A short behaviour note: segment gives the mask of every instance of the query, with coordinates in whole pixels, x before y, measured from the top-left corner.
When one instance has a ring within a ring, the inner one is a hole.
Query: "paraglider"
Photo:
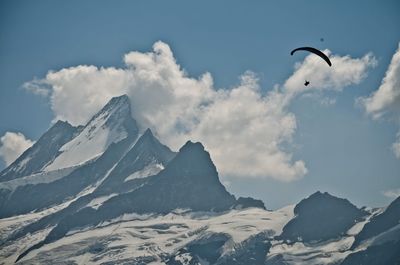
[[[331,66],[332,66],[332,64],[329,58],[324,53],[317,49],[312,47],[299,47],[301,48],[297,48],[293,50],[292,50],[290,54],[293,55],[296,51],[303,50],[313,53],[317,55],[327,62],[328,65]]]
[[[310,52],[315,54],[322,58],[329,66],[332,66],[332,64],[328,56],[326,55],[321,51],[315,48],[311,47],[299,47],[301,48],[297,48],[293,50],[292,50],[290,54],[293,56],[293,54],[297,51],[302,50]],[[309,81],[305,80],[304,86],[308,86],[310,83]]]

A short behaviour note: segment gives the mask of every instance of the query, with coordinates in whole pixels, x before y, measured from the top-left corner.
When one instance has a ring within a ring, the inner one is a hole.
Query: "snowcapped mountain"
[[[296,216],[286,225],[280,237],[281,239],[293,241],[300,240],[304,242],[323,241],[338,237],[346,233],[356,222],[361,220],[367,213],[363,210],[359,209],[347,200],[335,197],[327,193],[316,192],[296,205],[294,212]]]
[[[92,159],[100,156],[112,143],[116,143],[129,136],[137,137],[138,129],[136,121],[131,118],[131,110],[128,97],[124,94],[123,96],[112,98],[103,109],[98,112],[82,129],[79,134],[70,141],[64,144],[59,150],[60,154],[50,163],[46,166],[45,171],[50,171],[56,169],[65,168],[84,163]]]
[[[49,162],[54,160],[59,155],[61,147],[75,137],[82,129],[82,127],[74,127],[67,122],[58,121],[31,147],[27,150],[9,166],[0,173],[0,182],[8,181],[17,178],[30,175],[41,171]]]
[[[0,174],[0,264],[115,264],[167,264],[171,265],[240,264],[400,264],[400,217],[399,198],[386,208],[376,209],[359,209],[348,201],[325,193],[317,192],[297,204],[274,211],[267,211],[262,201],[251,198],[237,198],[226,190],[220,181],[216,167],[202,144],[189,141],[176,152],[172,151],[155,137],[150,129],[139,131],[140,127],[131,116],[131,105],[126,95],[111,99],[85,126],[74,127],[65,122],[57,122],[30,148]]]

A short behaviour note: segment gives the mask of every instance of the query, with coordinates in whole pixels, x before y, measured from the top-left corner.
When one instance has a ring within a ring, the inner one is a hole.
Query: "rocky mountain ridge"
[[[317,192],[297,204],[275,211],[268,211],[262,201],[251,198],[237,198],[228,192],[219,179],[218,172],[209,154],[202,144],[188,141],[176,153],[159,141],[150,129],[143,128],[132,118],[129,98],[124,95],[112,99],[83,126],[74,127],[66,122],[57,122],[30,148],[0,173],[0,264],[39,264],[52,262],[59,264],[338,264],[380,264],[367,262],[366,256],[378,261],[383,260],[383,252],[387,264],[400,264],[399,255],[393,252],[398,247],[400,235],[398,199],[385,209],[359,209],[348,201],[326,193]]]

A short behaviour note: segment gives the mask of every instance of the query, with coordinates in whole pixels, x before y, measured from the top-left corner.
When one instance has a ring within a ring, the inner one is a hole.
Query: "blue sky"
[[[197,78],[206,72],[211,73],[215,88],[231,89],[240,83],[239,78],[245,71],[252,71],[257,75],[262,93],[269,93],[275,84],[283,85],[293,72],[295,63],[304,59],[305,54],[299,54],[293,57],[288,53],[297,46],[312,46],[322,49],[328,49],[334,54],[360,58],[371,52],[377,62],[377,66],[368,68],[362,82],[351,84],[341,91],[333,89],[307,96],[299,96],[287,108],[296,118],[297,128],[288,147],[295,160],[303,160],[308,172],[294,181],[281,181],[275,178],[222,176],[229,184],[228,189],[237,195],[245,195],[263,199],[268,208],[275,208],[298,201],[316,190],[326,191],[347,198],[358,205],[378,206],[387,204],[392,199],[383,195],[384,191],[400,189],[400,162],[391,149],[399,129],[398,114],[390,115],[380,119],[374,119],[354,103],[358,97],[367,97],[378,89],[400,41],[400,3],[395,1],[253,1],[249,3],[242,1],[117,1],[1,1],[0,9],[0,137],[9,131],[22,133],[29,139],[36,140],[50,125],[54,117],[48,98],[36,96],[22,88],[23,84],[32,80],[44,78],[49,70],[57,71],[63,68],[82,65],[124,68],[123,56],[131,51],[149,52],[156,41],[160,40],[170,46],[177,61],[190,77]],[[321,104],[322,99],[330,100],[331,104]]]

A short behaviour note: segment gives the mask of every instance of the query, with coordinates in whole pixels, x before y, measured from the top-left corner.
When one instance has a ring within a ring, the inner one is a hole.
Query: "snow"
[[[347,231],[348,236],[349,235],[353,235],[354,236],[361,232],[361,231],[367,222],[368,223],[371,219],[371,218],[383,212],[384,212],[385,208],[378,208],[374,210],[371,210],[370,212],[371,214],[367,216],[364,220],[357,223]]]
[[[267,256],[269,258],[278,255],[282,255],[284,259],[287,264],[302,264],[306,265],[308,264],[312,265],[323,264],[335,264],[343,259],[350,253],[349,249],[354,241],[354,237],[351,236],[347,237],[346,236],[335,241],[330,241],[324,242],[317,244],[306,244],[301,242],[297,242],[293,244],[287,244],[280,241],[272,241],[273,246],[271,247]]]
[[[18,187],[30,184],[33,185],[43,183],[49,183],[55,181],[64,177],[71,173],[73,170],[77,168],[78,167],[70,167],[68,168],[60,169],[51,171],[43,172],[38,173],[23,177],[0,183],[0,189],[3,189],[14,190]]]
[[[332,264],[337,264],[352,252],[350,248],[354,242],[356,236],[362,229],[367,222],[369,222],[372,217],[382,212],[384,210],[382,209],[371,210],[369,215],[349,229],[345,235],[337,239],[316,243],[310,243],[296,242],[293,244],[288,244],[283,241],[272,241],[272,246],[267,257],[270,258],[281,254],[287,264],[308,264],[312,265]],[[366,245],[361,247],[365,250]]]
[[[192,258],[189,253],[184,253],[175,257],[175,260],[178,261],[183,264],[190,264],[190,262],[192,259]]]
[[[119,194],[114,193],[109,195],[98,197],[94,199],[86,205],[89,207],[92,207],[94,209],[98,209],[104,202],[113,197]]]
[[[268,211],[258,208],[248,208],[244,210],[233,210],[224,215],[218,216],[211,218],[212,222],[208,222],[208,230],[217,233],[230,233],[230,231],[236,231],[231,234],[233,243],[239,243],[245,240],[249,237],[249,234],[254,235],[263,231],[269,230],[271,235],[278,235],[281,233],[284,226],[294,215],[293,210],[295,205],[291,205],[276,211]]]
[[[19,164],[16,165],[14,169],[16,172],[25,169],[27,163],[30,161],[31,157],[29,156],[27,157],[21,161],[20,160]]]
[[[77,197],[62,204],[49,208],[39,212],[33,212],[26,214],[0,219],[0,241],[3,241],[15,231],[44,217],[61,210],[67,207],[71,203],[77,199]],[[53,228],[53,226],[40,231],[25,236],[15,242],[6,242],[6,244],[2,245],[0,249],[0,264],[13,264],[19,255],[23,252],[29,247],[42,241]]]
[[[49,227],[45,229],[40,231],[33,234],[29,234],[21,239],[19,240],[17,244],[6,244],[1,246],[0,251],[0,264],[3,265],[10,264],[14,264],[19,255],[23,252],[28,249],[28,247],[36,244],[43,240],[51,230],[54,227]]]
[[[191,242],[204,238],[217,233],[222,233],[228,236],[228,240],[223,247],[223,255],[227,255],[235,251],[236,247],[249,238],[261,232],[267,232],[271,240],[272,247],[269,251],[267,259],[281,254],[287,264],[334,264],[338,263],[351,253],[350,248],[354,241],[354,236],[369,219],[381,210],[374,210],[368,217],[353,226],[343,237],[333,240],[309,244],[301,242],[290,244],[283,241],[273,240],[273,237],[280,234],[283,228],[294,216],[294,204],[275,211],[269,211],[257,208],[236,209],[221,213],[209,212],[193,212],[183,209],[178,209],[166,215],[148,214],[143,215],[135,214],[126,214],[115,219],[102,223],[95,227],[86,227],[80,230],[70,231],[68,235],[59,240],[32,251],[22,259],[22,264],[42,264],[50,261],[55,264],[65,262],[75,262],[79,264],[96,264],[129,260],[134,263],[146,260],[145,264],[164,264],[165,257],[174,254]],[[7,262],[15,258],[17,254],[13,254],[12,259],[5,257],[14,251],[20,253],[25,249],[28,243],[37,242],[47,234],[48,229],[26,237],[0,250],[0,258],[4,257]],[[376,244],[397,238],[400,233],[400,224],[390,231],[375,238],[372,243]],[[97,207],[115,194],[97,198],[88,204],[93,207]],[[180,261],[184,264],[188,264],[192,257],[186,253],[175,255],[175,259]]]
[[[85,127],[80,134],[60,148],[61,154],[51,163],[45,168],[46,171],[78,165],[84,163],[101,155],[108,147],[111,143],[115,143],[127,137],[127,133],[123,126],[123,120],[117,120],[115,124],[110,128],[107,123],[111,115],[115,115],[115,112],[121,112],[125,111],[124,108],[129,108],[129,106],[125,106],[120,109],[118,108],[114,108],[109,111],[103,112],[93,118]]]
[[[224,233],[230,236],[232,245],[237,244],[262,231],[270,231],[271,236],[280,233],[283,227],[293,216],[293,205],[277,211],[268,211],[257,208],[249,208],[241,210],[233,210],[223,213],[195,213],[178,211],[165,215],[126,215],[109,223],[104,223],[94,228],[87,228],[82,231],[73,231],[67,236],[57,241],[30,252],[23,260],[28,263],[43,263],[51,257],[53,262],[62,261],[73,261],[79,264],[98,264],[103,262],[148,257],[154,259],[152,264],[161,264],[161,257],[175,252],[192,241],[213,233]],[[179,259],[189,260],[190,256],[180,256]]]
[[[164,167],[162,164],[153,162],[148,165],[141,170],[135,172],[127,177],[124,181],[125,182],[135,179],[140,178],[146,178],[146,177],[158,174],[160,171],[164,169]]]
[[[45,209],[37,212],[33,211],[29,213],[10,217],[6,218],[0,219],[0,241],[8,237],[11,233],[20,228],[36,221],[44,217],[61,210],[65,208],[75,201],[80,197],[92,192],[96,188],[90,187],[81,192],[74,198],[56,206]]]

